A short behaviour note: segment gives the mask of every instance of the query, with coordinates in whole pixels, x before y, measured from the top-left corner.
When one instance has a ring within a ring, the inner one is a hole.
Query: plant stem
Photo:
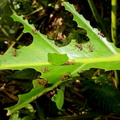
[[[117,47],[117,42],[116,38],[117,34],[116,24],[117,14],[117,0],[111,0],[111,8],[112,6],[111,11],[111,36],[112,40]]]
[[[13,42],[9,48],[4,54],[6,54],[10,49],[11,48],[15,45],[16,42]],[[18,37],[16,40],[16,41],[20,41],[18,40],[22,37],[24,33],[22,32]]]
[[[29,14],[25,15],[25,17],[32,15],[42,10],[44,8],[42,7],[39,8],[35,10]]]
[[[108,41],[110,41],[110,39],[106,31],[101,19],[98,13],[93,1],[91,0],[87,0],[91,10],[95,19],[99,25],[100,25],[103,32]]]
[[[115,70],[114,72],[116,84],[116,87],[120,88],[119,83],[119,77],[120,71],[119,70]]]
[[[111,36],[112,40],[116,47],[117,45],[117,39],[116,41],[117,31],[116,25],[117,17],[117,0],[111,0]],[[120,71],[119,70],[116,70],[114,71],[115,75],[115,79],[118,87],[119,86],[120,88],[119,83],[119,77]]]

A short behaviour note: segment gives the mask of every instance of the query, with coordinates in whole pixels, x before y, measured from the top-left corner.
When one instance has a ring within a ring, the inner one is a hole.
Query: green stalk
[[[117,35],[117,29],[116,25],[117,17],[117,0],[111,0],[111,37],[113,42],[117,47],[117,39],[116,41]],[[119,84],[119,79],[120,71],[119,70],[115,70],[114,72],[115,76],[115,79],[118,87],[120,87]]]
[[[98,13],[93,1],[94,0],[87,0],[89,5],[94,17],[97,22],[101,27],[102,31],[107,39],[109,42],[110,40],[110,39],[103,24],[101,18]]]
[[[111,13],[111,35],[112,41],[113,41],[116,46],[117,44],[117,42],[116,38],[117,34],[116,22],[117,16],[117,0],[111,0],[111,8],[112,6],[111,10],[112,8]]]
[[[37,102],[35,102],[37,110],[37,113],[40,120],[41,120],[45,119],[44,112],[44,110],[39,106]]]

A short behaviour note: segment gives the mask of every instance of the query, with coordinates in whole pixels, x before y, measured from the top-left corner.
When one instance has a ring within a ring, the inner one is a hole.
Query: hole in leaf
[[[27,33],[23,34],[24,35],[20,38],[19,42],[16,43],[14,47],[16,48],[20,48],[17,46],[21,45],[19,46],[29,46],[33,41],[33,37],[30,33]]]

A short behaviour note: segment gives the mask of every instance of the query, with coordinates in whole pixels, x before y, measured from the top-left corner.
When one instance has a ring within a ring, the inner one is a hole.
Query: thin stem
[[[98,13],[93,1],[91,0],[87,0],[89,5],[94,17],[97,22],[98,24],[99,22],[99,26],[100,25],[102,30],[108,41],[110,41],[110,39],[103,24],[101,19]]]
[[[10,49],[11,48],[15,45],[16,42],[13,42],[9,48],[4,54],[7,53]],[[25,33],[22,32],[18,37],[16,40],[16,41],[20,41],[19,40],[23,35]]]
[[[111,0],[111,8],[112,6],[111,11],[111,37],[113,42],[117,47],[117,39],[116,41],[117,31],[116,25],[117,17],[117,0]],[[119,86],[120,88],[119,83],[119,73],[120,75],[119,70],[116,70],[114,71],[115,75],[115,79],[118,87]]]
[[[117,42],[116,38],[117,34],[116,22],[117,16],[117,0],[111,0],[111,8],[112,6],[111,10],[112,8],[111,13],[111,35],[112,41],[113,41],[116,46],[117,44]]]
[[[39,8],[35,10],[29,14],[25,15],[25,17],[32,15],[42,10],[44,8],[42,7]]]

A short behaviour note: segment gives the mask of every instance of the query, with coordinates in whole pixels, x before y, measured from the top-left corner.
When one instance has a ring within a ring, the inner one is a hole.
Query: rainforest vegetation
[[[115,120],[120,119],[120,45],[120,1],[114,0],[1,0],[0,3],[0,120]]]

